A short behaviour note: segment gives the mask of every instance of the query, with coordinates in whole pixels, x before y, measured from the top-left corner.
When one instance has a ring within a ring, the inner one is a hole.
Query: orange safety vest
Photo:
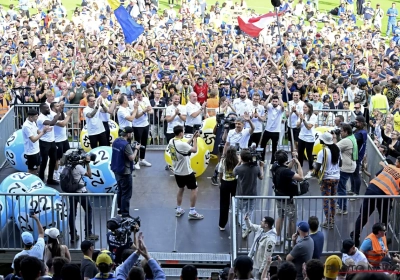
[[[392,165],[390,165],[385,167],[379,175],[369,182],[375,185],[379,188],[387,195],[399,195],[400,193],[400,169]]]
[[[368,261],[372,266],[377,267],[380,265],[382,259],[386,256],[388,252],[387,248],[386,236],[382,237],[385,247],[385,249],[382,249],[381,245],[378,240],[378,239],[375,234],[372,233],[366,237],[365,240],[370,239],[372,243],[372,250],[365,252],[365,255],[368,260]]]
[[[8,106],[7,101],[4,97],[1,104],[0,102],[0,117],[2,117],[6,114],[9,109]]]

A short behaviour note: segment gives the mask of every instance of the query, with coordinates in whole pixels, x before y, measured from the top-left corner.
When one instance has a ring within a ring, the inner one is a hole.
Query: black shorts
[[[187,188],[192,190],[198,188],[196,178],[194,173],[191,174],[182,176],[178,175],[175,175],[175,178],[179,188],[183,188],[186,186]]]
[[[61,159],[64,153],[70,149],[68,138],[67,140],[60,142],[56,142],[57,152],[57,160]]]
[[[294,141],[296,141],[297,142],[299,138],[299,136],[300,128],[293,128],[293,133]],[[291,141],[291,136],[290,127],[288,127],[288,140]]]
[[[38,154],[28,155],[27,156],[27,160],[28,170],[37,170],[40,165],[40,153],[36,153]]]

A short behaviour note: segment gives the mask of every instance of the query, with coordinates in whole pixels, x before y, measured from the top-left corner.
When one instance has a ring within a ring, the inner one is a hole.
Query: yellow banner
[[[117,8],[121,6],[121,4],[119,0],[107,0],[112,10],[116,10]]]

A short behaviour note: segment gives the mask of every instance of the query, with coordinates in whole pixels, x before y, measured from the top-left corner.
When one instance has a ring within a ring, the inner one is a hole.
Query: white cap
[[[53,239],[57,239],[60,234],[59,230],[56,228],[49,228],[51,229],[47,229],[45,230],[45,234],[49,236],[49,237]]]

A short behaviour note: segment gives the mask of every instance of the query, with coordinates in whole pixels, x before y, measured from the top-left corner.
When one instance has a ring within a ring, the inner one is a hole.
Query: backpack
[[[62,172],[60,175],[60,184],[62,191],[66,192],[67,193],[74,193],[82,187],[79,184],[79,182],[75,182],[72,172],[72,166],[68,165],[66,165],[62,171]]]
[[[304,194],[308,192],[309,188],[309,184],[307,180],[303,180],[302,182],[297,182],[292,180],[292,182],[290,186],[282,186],[282,184],[280,184],[281,172],[286,169],[288,168],[284,166],[280,166],[279,164],[275,163],[271,169],[273,177],[272,179],[274,186],[274,190],[279,193],[285,196],[290,196],[290,197],[303,195]]]

